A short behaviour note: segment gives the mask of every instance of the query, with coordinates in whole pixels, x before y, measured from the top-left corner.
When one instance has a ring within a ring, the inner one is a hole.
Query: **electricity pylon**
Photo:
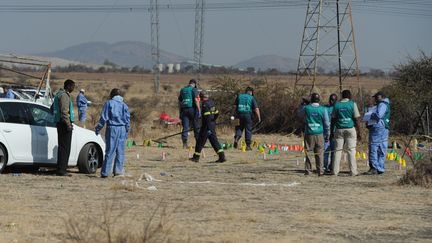
[[[315,88],[317,80],[317,75],[326,70],[331,71],[337,70],[339,82],[339,90],[342,91],[344,81],[349,77],[356,76],[359,82],[359,71],[352,15],[351,0],[309,0],[306,15],[303,34],[298,63],[295,85],[311,86],[311,93]]]
[[[204,38],[204,20],[205,4],[205,0],[196,0],[195,11],[195,26],[194,47],[194,60],[196,67],[197,77],[199,81],[200,78],[202,63],[203,52]]]
[[[159,70],[160,63],[160,59],[159,36],[159,11],[158,0],[150,0],[150,9],[151,22],[150,20],[151,26],[151,52],[153,64],[154,80],[154,90],[157,95],[159,93],[160,81],[160,68]]]

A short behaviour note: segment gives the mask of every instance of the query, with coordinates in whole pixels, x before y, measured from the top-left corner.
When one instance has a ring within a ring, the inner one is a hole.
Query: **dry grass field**
[[[268,155],[266,161],[257,150],[246,152],[230,149],[226,151],[228,162],[221,164],[212,163],[216,158],[211,148],[205,148],[206,157],[198,163],[188,161],[189,149],[182,149],[180,139],[175,137],[168,140],[168,147],[158,148],[155,144],[151,147],[135,146],[126,150],[126,177],[101,179],[98,175],[86,175],[77,173],[77,169],[71,169],[72,177],[60,178],[52,175],[51,169],[35,172],[10,172],[0,175],[0,242],[318,242],[430,242],[432,238],[432,190],[420,187],[400,186],[398,181],[405,171],[396,169],[394,162],[386,161],[387,172],[380,176],[349,176],[347,162],[343,162],[341,176],[303,176],[303,153],[295,151],[282,152],[277,155]],[[162,76],[161,95],[155,98],[151,95],[152,88],[151,75],[87,74],[55,74],[58,79],[71,78],[76,80],[78,89],[85,88],[96,105],[89,111],[93,118],[86,125],[91,128],[97,118],[99,105],[104,102],[110,89],[116,87],[126,89],[126,99],[134,109],[141,103],[146,113],[140,127],[132,137],[140,145],[143,139],[150,139],[177,132],[179,128],[163,128],[152,123],[163,109],[177,117],[176,101],[178,89],[186,83],[190,77],[185,75]],[[287,144],[301,144],[301,137],[278,135],[256,135],[254,139],[260,142]],[[364,80],[365,90],[377,90],[389,81]],[[219,130],[220,141],[232,142],[233,131],[229,126]],[[160,99],[157,107],[146,107],[150,99]],[[203,88],[208,88],[213,77],[204,76]],[[360,173],[367,170],[366,161],[358,161]],[[270,80],[283,80],[284,77],[269,77]],[[360,144],[359,151],[365,151],[365,144]]]

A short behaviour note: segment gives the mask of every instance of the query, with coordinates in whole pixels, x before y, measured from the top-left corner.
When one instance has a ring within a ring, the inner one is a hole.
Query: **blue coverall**
[[[112,166],[112,162],[115,152],[114,171],[114,175],[122,175],[124,172],[124,164],[125,144],[130,126],[130,114],[128,110],[128,106],[123,102],[123,98],[121,96],[117,95],[105,103],[100,119],[95,129],[97,135],[104,126],[106,122],[107,126],[105,136],[106,148],[104,161],[102,166],[101,175],[102,177],[106,177],[110,175]]]
[[[85,122],[86,120],[86,115],[88,103],[88,101],[82,92],[80,92],[77,97],[76,100],[77,105],[78,109],[78,117],[80,122]]]
[[[391,103],[387,97],[377,105],[377,111],[372,114],[371,119],[377,121],[377,123],[368,127],[369,131],[369,165],[371,169],[374,169],[381,173],[385,172],[384,165],[384,160],[386,156],[387,152],[388,144],[389,130],[385,127],[384,118],[387,111],[387,105]]]
[[[330,171],[331,169],[331,163],[328,163],[333,161],[334,153],[332,152],[335,148],[335,144],[334,140],[331,139],[327,142],[325,142],[324,147],[324,160],[323,162],[325,171]],[[326,105],[325,104],[325,108],[327,112],[329,119],[331,119],[334,106]],[[333,132],[335,131],[330,131]]]
[[[8,89],[8,90],[5,95],[5,98],[10,99],[15,99],[15,95],[13,93],[11,89]]]

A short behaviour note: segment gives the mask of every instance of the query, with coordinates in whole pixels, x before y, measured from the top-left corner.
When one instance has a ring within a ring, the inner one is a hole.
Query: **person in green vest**
[[[347,151],[350,171],[350,175],[354,176],[358,175],[356,159],[356,152],[357,140],[361,141],[360,126],[360,121],[358,121],[360,114],[356,103],[351,100],[352,96],[350,90],[343,90],[341,95],[342,95],[341,101],[335,103],[334,109],[332,115],[331,131],[334,131],[335,147],[335,153],[333,167],[333,175],[337,176],[340,170],[340,163],[342,155],[342,151],[345,147]]]
[[[190,124],[193,127],[195,140],[199,139],[198,138],[199,128],[199,123],[198,121],[201,116],[199,96],[199,92],[196,87],[197,83],[196,79],[190,79],[189,84],[181,89],[178,99],[179,103],[179,116],[181,120],[183,129],[182,130],[181,138],[183,143],[183,148],[188,148],[188,133],[190,130]]]
[[[57,129],[58,145],[57,165],[57,169],[56,174],[59,176],[70,176],[67,170],[71,147],[72,133],[73,129],[74,117],[73,103],[72,101],[71,94],[75,87],[75,81],[69,79],[64,82],[64,88],[59,90],[54,97],[53,106],[54,117],[56,124]]]
[[[253,95],[254,91],[252,87],[247,87],[245,93],[239,94],[236,99],[235,104],[235,108],[236,116],[239,120],[240,124],[235,128],[234,144],[234,148],[238,148],[238,142],[242,136],[243,130],[245,130],[245,134],[246,150],[250,151],[251,150],[253,121],[252,115],[253,111],[256,115],[258,120],[258,123],[261,122],[261,117],[259,108],[256,100]]]
[[[301,116],[303,116],[304,120],[304,139],[306,155],[305,168],[305,175],[308,175],[312,173],[311,157],[315,157],[315,161],[316,169],[318,176],[323,175],[323,168],[322,164],[323,152],[324,143],[329,141],[330,135],[330,124],[329,117],[327,111],[324,106],[320,106],[320,95],[317,93],[312,93],[311,96],[310,104],[302,103],[303,107],[300,111]]]
[[[327,173],[331,173],[333,161],[334,159],[334,152],[331,151],[333,151],[335,147],[335,143],[333,139],[331,139],[327,142],[325,142],[324,147],[324,171]],[[335,104],[338,99],[338,98],[337,94],[330,94],[328,104],[324,106],[327,112],[329,119],[331,118],[334,107]]]
[[[376,106],[376,110],[372,113],[371,117],[371,121],[369,121],[367,127],[369,130],[369,164],[370,170],[364,174],[368,175],[383,174],[385,170],[384,165],[384,160],[387,153],[389,132],[390,118],[390,113],[391,109],[389,100],[381,90],[374,95]]]

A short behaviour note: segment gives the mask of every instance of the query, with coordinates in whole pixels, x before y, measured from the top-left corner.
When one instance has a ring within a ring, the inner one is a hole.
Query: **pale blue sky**
[[[124,40],[142,41],[150,43],[150,15],[147,11],[106,13],[86,13],[78,12],[56,13],[30,13],[1,11],[0,16],[1,35],[0,42],[0,53],[25,54],[55,51],[69,46],[91,41],[105,41],[111,43]],[[296,59],[298,58],[306,9],[306,4],[290,7],[250,10],[236,9],[211,10],[206,13],[204,63],[232,65],[238,62],[258,55],[275,54]],[[393,65],[404,61],[408,55],[416,56],[421,49],[430,55],[432,52],[432,13],[432,1],[410,1],[411,6],[399,0],[369,1],[358,0],[353,2],[353,14],[360,65],[375,68],[389,69]],[[160,12],[160,34],[161,48],[188,57],[193,56],[194,18],[194,11],[165,10]],[[126,4],[148,4],[149,0],[76,0],[72,1],[60,0],[1,0],[0,9],[6,5],[31,5],[35,6],[48,5],[105,5],[116,6]],[[196,0],[159,0],[163,4],[194,3]],[[260,1],[220,0],[207,0],[208,3],[258,2]],[[361,5],[365,2],[369,5]]]

